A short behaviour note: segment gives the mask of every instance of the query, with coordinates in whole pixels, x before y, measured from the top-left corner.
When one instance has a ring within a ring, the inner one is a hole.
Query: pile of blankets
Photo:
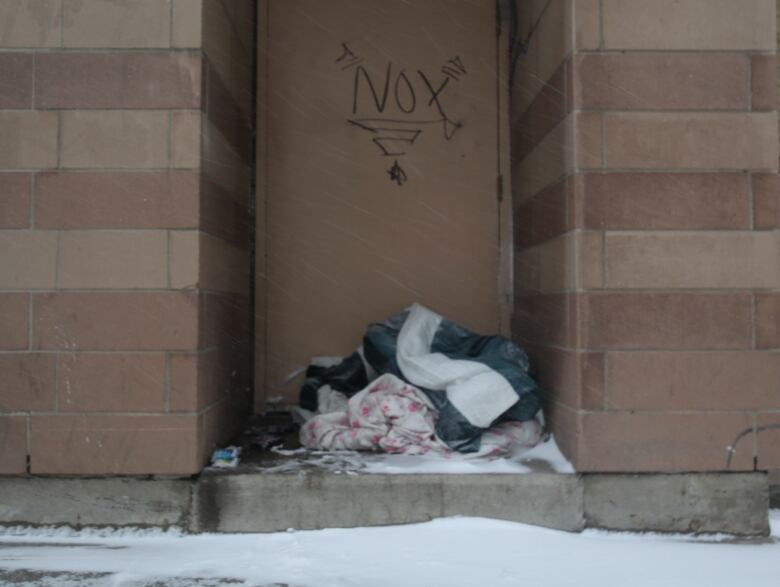
[[[528,356],[508,339],[498,336],[480,336],[418,304],[384,322],[370,325],[365,333],[362,347],[344,360],[316,362],[308,368],[300,399],[301,411],[308,418],[299,432],[304,447],[322,450],[380,450],[393,453],[413,454],[438,453],[446,455],[455,451],[476,456],[495,456],[509,453],[521,446],[531,447],[539,442],[543,430],[542,393],[530,374]]]

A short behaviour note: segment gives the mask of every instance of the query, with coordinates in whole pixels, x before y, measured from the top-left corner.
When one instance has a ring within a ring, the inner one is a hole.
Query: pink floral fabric
[[[304,424],[300,433],[302,445],[307,448],[322,450],[371,450],[402,454],[417,455],[433,452],[446,456],[453,452],[435,435],[436,411],[425,393],[390,374],[384,374],[349,400],[346,411],[335,412],[317,415]],[[478,456],[497,456],[505,454],[518,444],[533,446],[540,440],[541,428],[537,421],[525,422],[509,422],[494,427],[483,433],[482,448]]]
[[[423,392],[392,375],[387,374],[380,377],[349,400],[346,412],[337,412],[315,416],[302,427],[300,435],[302,444],[308,448],[331,450],[379,450],[391,453],[422,454],[432,451],[448,450],[445,444],[436,438],[434,431],[436,414],[430,402]]]

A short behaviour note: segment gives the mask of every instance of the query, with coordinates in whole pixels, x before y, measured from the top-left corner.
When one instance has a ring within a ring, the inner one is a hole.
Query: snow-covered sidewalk
[[[261,535],[205,535],[187,536],[161,532],[36,530],[0,530],[0,566],[10,578],[9,570],[21,569],[45,572],[34,583],[14,582],[20,585],[210,585],[225,584],[257,585],[391,587],[566,585],[605,587],[610,586],[765,587],[780,585],[780,509],[772,513],[774,538],[760,543],[739,543],[728,538],[621,534],[591,531],[574,534],[488,519],[454,518],[407,526],[306,531]],[[54,574],[62,571],[78,573],[78,583],[71,583],[74,576]]]

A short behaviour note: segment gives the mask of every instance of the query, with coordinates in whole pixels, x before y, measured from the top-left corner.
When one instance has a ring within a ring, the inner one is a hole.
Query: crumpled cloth
[[[482,438],[486,431],[501,423],[530,421],[541,417],[543,393],[531,375],[528,357],[522,349],[503,336],[481,336],[419,304],[414,305],[380,323],[371,323],[363,336],[363,345],[351,355],[340,360],[321,364],[315,359],[307,370],[300,396],[300,410],[322,413],[329,410],[330,397],[322,391],[341,393],[343,402],[364,390],[379,375],[392,374],[423,392],[437,411],[435,435],[452,449],[462,453],[483,453]]]
[[[365,388],[350,398],[346,405],[346,409],[317,415],[306,422],[301,428],[300,437],[303,446],[310,449],[325,450],[374,450],[398,454],[417,455],[434,453],[447,457],[455,452],[436,436],[437,411],[426,394],[392,374],[385,374],[372,382]],[[485,431],[479,451],[468,455],[469,457],[506,455],[521,446],[533,447],[540,441],[543,427],[536,419],[521,422],[511,421],[499,424]]]

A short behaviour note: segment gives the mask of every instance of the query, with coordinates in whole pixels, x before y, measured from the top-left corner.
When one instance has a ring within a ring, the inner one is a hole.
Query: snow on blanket
[[[336,411],[315,416],[303,425],[300,436],[302,444],[307,448],[325,450],[381,450],[389,453],[415,455],[435,453],[445,456],[454,452],[436,436],[436,409],[425,393],[390,373],[380,377],[349,400],[344,411]],[[480,450],[468,456],[497,456],[507,454],[521,446],[533,447],[539,442],[542,430],[537,419],[523,422],[511,421],[500,424],[483,433]]]

